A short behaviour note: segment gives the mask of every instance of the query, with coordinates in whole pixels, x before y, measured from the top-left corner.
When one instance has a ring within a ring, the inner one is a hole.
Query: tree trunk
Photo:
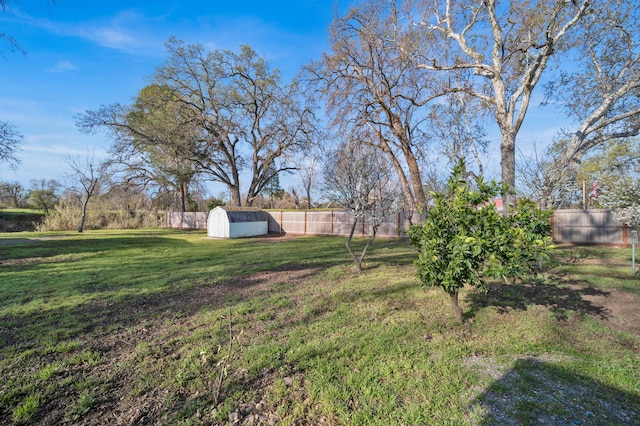
[[[452,306],[456,319],[461,323],[463,323],[463,313],[461,308],[458,303],[458,295],[459,295],[458,291],[453,292],[455,293],[450,293],[450,297]]]
[[[186,184],[184,183],[180,183],[180,189],[179,187],[180,192],[180,196],[181,210],[182,213],[186,212],[186,198],[187,194]]]
[[[420,168],[416,159],[412,153],[407,159],[408,166],[410,175],[412,182],[413,190],[415,198],[415,204],[419,211],[426,211],[426,195],[424,189],[424,185],[421,177]]]
[[[78,232],[81,233],[82,233],[85,225],[86,213],[87,208],[88,200],[83,203],[82,204],[82,214],[80,224],[78,228]]]
[[[374,224],[373,229],[372,236],[369,238],[364,247],[359,258],[358,264],[359,266],[359,271],[363,270],[362,269],[362,263],[368,249],[370,247],[374,240],[376,235],[378,226]]]
[[[516,187],[515,168],[515,137],[509,132],[502,130],[501,155],[502,183],[507,186],[508,192],[503,195],[504,206],[507,208],[515,203],[515,191]]]
[[[355,255],[352,249],[351,245],[351,241],[358,221],[357,217],[355,217],[353,222],[348,236],[345,244],[348,251],[353,260],[358,271],[362,271],[361,263],[361,259],[356,256]]]
[[[294,200],[294,204],[295,204],[297,210],[301,209],[300,208],[300,201],[297,193],[294,188],[293,190],[292,188],[291,194]]]
[[[305,182],[304,187],[305,185],[305,190],[307,197],[307,210],[309,210],[312,208],[311,195],[311,183],[312,185],[311,179],[309,179]]]
[[[373,242],[377,233],[378,226],[376,225],[373,226],[373,231],[371,237],[367,241],[359,257],[355,255],[351,245],[352,238],[357,224],[359,219],[356,218],[352,224],[349,235],[346,241],[346,247],[350,255],[354,261],[356,267],[359,272],[363,271],[362,270],[362,263],[368,249]]]
[[[426,196],[419,166],[415,154],[412,149],[411,140],[407,135],[407,130],[399,117],[389,111],[389,117],[391,124],[391,128],[398,141],[408,169],[412,188],[414,206],[419,210],[426,210]]]
[[[403,207],[407,210],[416,210],[416,198],[415,198],[408,179],[407,178],[404,170],[398,159],[387,145],[383,147],[383,150],[387,155],[393,166],[400,181],[403,197]]]
[[[240,189],[237,185],[235,186],[229,186],[229,189],[231,193],[232,201],[232,205],[236,207],[241,207],[242,204],[241,199]]]
[[[395,154],[388,142],[384,137],[381,132],[371,128],[375,131],[379,145],[373,145],[382,150],[387,156],[396,172],[401,184],[403,195],[403,207],[407,210],[415,210],[417,201],[405,172],[398,158]]]

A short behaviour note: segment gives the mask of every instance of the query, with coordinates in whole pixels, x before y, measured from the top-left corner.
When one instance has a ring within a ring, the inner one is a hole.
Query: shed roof
[[[269,215],[264,211],[258,208],[224,206],[220,206],[216,208],[218,208],[225,211],[230,223],[247,222],[251,222],[268,221]]]

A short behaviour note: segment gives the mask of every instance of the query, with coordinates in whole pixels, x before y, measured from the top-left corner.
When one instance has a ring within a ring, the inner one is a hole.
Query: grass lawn
[[[376,240],[364,262],[365,271],[357,274],[340,238],[314,237],[227,240],[207,239],[205,233],[167,230],[74,232],[0,234],[0,424],[325,424],[329,425],[450,424],[627,424],[640,421],[640,333],[635,333],[639,309],[628,309],[627,301],[638,308],[640,281],[630,276],[631,249],[571,247],[558,249],[544,278],[517,285],[491,283],[486,291],[466,290],[461,297],[467,321],[457,325],[442,289],[420,287],[415,274],[413,249],[401,240]]]

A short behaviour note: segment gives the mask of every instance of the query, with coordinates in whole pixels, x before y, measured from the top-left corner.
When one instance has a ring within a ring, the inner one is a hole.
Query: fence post
[[[331,210],[331,236],[334,236],[334,212],[335,211]]]

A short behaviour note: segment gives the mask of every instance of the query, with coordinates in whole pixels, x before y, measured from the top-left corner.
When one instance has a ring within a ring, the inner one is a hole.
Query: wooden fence
[[[343,236],[349,235],[353,217],[349,212],[328,210],[326,211],[265,211],[269,216],[269,232],[286,234],[307,235]],[[377,235],[381,237],[396,238],[406,237],[405,232],[411,223],[417,223],[420,219],[419,214],[399,213],[387,218],[378,228]],[[207,212],[168,212],[166,216],[166,227],[180,229],[207,229]],[[357,237],[371,235],[371,225],[359,222],[354,233]]]
[[[552,218],[552,235],[555,243],[580,244],[625,245],[631,244],[631,230],[625,223],[614,220],[612,211],[605,209],[587,209],[583,210],[570,209],[556,210]]]
[[[345,236],[349,234],[353,221],[353,217],[348,211],[299,211],[295,212],[279,211],[269,211],[269,232],[308,235]],[[415,223],[420,220],[419,214],[399,213],[389,216],[379,227],[377,233],[379,237],[398,238],[406,237],[405,233],[411,223]],[[371,234],[372,228],[370,224],[359,222],[355,229],[354,236],[366,236]]]
[[[165,226],[169,228],[184,229],[194,230],[207,228],[207,222],[208,212],[167,212],[165,222]]]
[[[623,223],[614,220],[611,210],[599,209],[577,210],[556,210],[552,218],[552,235],[555,242],[561,244],[583,244],[626,245],[631,243],[630,229]],[[313,211],[267,211],[269,217],[269,232],[303,235],[347,236],[352,222],[351,213],[344,211]],[[398,213],[387,218],[378,230],[378,237],[397,238],[404,238],[410,223],[418,223],[421,219],[418,214]],[[166,227],[185,229],[207,229],[207,212],[181,213],[169,212],[166,216]],[[371,234],[371,225],[358,223],[354,236],[365,236]]]

